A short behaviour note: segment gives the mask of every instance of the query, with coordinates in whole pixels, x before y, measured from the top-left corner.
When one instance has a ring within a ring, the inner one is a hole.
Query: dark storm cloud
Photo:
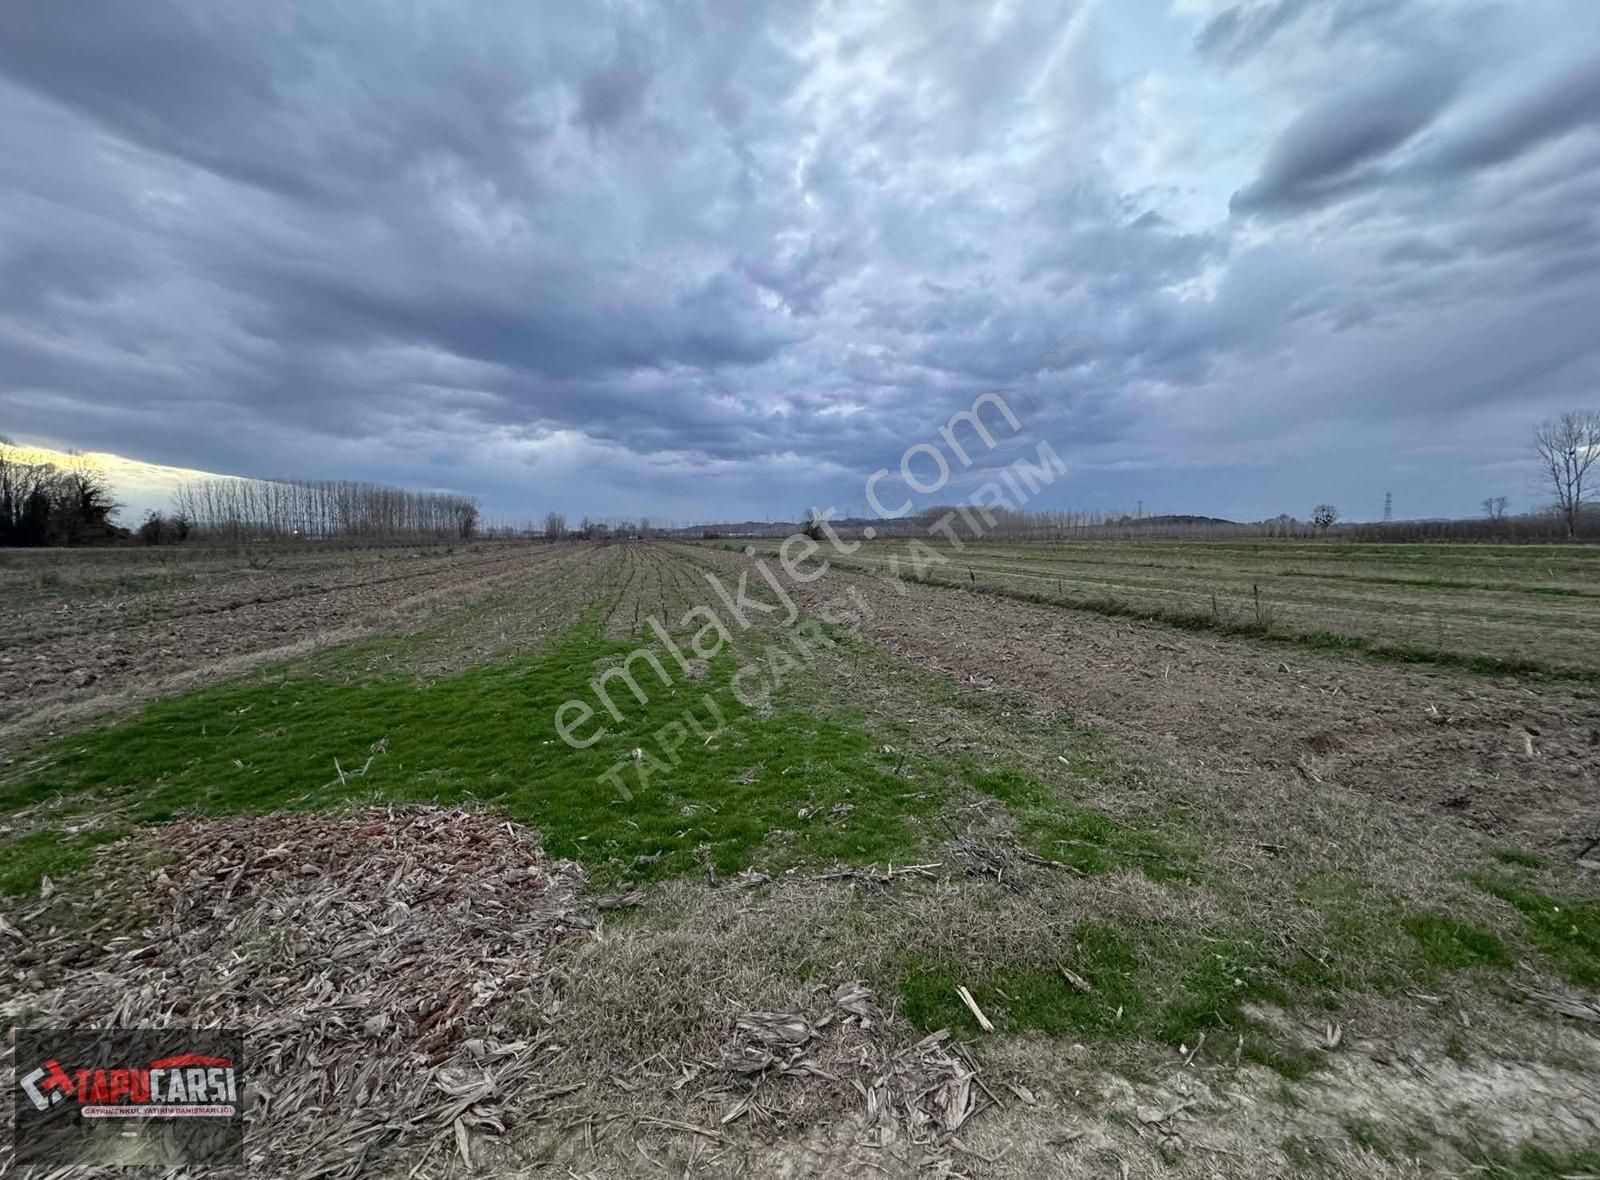
[[[1552,79],[1537,78],[1531,88],[1502,105],[1483,111],[1477,119],[1444,138],[1426,158],[1423,167],[1431,172],[1459,174],[1501,164],[1575,130],[1600,124],[1600,66],[1591,58],[1579,62]]]
[[[1062,496],[1159,498],[1176,510],[1256,510],[1260,448],[1299,449],[1303,477],[1351,478],[1317,456],[1400,420],[1436,432],[1558,404],[1596,375],[1589,333],[1600,265],[1600,103],[1593,10],[1576,3],[1547,19],[1517,7],[1424,0],[1256,0],[1143,23],[1134,41],[1107,34],[1133,8],[1081,0],[989,5],[943,0],[901,6],[683,3],[556,7],[91,0],[0,6],[0,430],[199,467],[265,474],[349,474],[477,491],[496,512],[652,510],[656,515],[762,515],[859,495],[861,480],[987,390],[1026,394],[1033,436],[1054,439],[1078,473]],[[1215,467],[1202,486],[1238,489],[1231,503],[1180,503],[1183,472]],[[1050,354],[1082,334],[1110,363],[1061,366]]]
[[[1351,194],[1382,175],[1372,167],[1426,127],[1443,108],[1456,89],[1456,79],[1444,70],[1417,64],[1404,75],[1341,94],[1302,113],[1276,141],[1267,156],[1259,178],[1234,196],[1230,207],[1239,212],[1278,211],[1316,204]]]

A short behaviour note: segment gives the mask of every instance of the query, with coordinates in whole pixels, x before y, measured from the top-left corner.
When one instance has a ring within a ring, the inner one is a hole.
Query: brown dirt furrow
[[[406,626],[498,593],[526,587],[530,590],[592,564],[593,554],[581,548],[532,546],[494,553],[493,559],[433,563],[413,576],[368,579],[307,594],[272,597],[224,610],[197,610],[184,615],[116,623],[99,632],[70,631],[50,636],[22,651],[7,646],[0,654],[0,743],[42,735],[61,724],[118,709],[319,648]]]
[[[1591,688],[1287,649],[1244,638],[1204,636],[1077,611],[833,570],[815,582],[791,589],[803,607],[812,608],[852,587],[873,610],[862,631],[870,641],[953,679],[1026,696],[1039,711],[1068,714],[1120,738],[1135,752],[1157,755],[1191,773],[1290,776],[1383,797],[1539,848],[1574,854],[1600,832],[1597,772],[1600,768],[1600,694]],[[748,561],[737,553],[696,546],[692,554],[701,564],[736,571]]]
[[[478,570],[486,574],[502,568],[526,566],[532,559],[525,548],[512,551],[497,548],[486,553],[421,556],[353,567],[335,555],[313,567],[299,565],[281,570],[241,567],[190,588],[160,588],[134,593],[107,593],[90,599],[40,604],[13,612],[0,627],[0,637],[9,649],[21,650],[69,636],[102,634],[109,628],[187,619],[197,615],[230,613],[280,602],[402,584],[431,578],[445,571]]]

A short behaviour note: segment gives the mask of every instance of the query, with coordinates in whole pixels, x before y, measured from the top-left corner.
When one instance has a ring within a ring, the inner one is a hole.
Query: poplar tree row
[[[174,516],[187,522],[193,534],[202,539],[234,541],[294,537],[326,538],[361,537],[390,538],[450,536],[470,540],[477,530],[480,509],[473,498],[447,492],[415,491],[380,484],[341,480],[260,480],[226,477],[189,481],[178,488],[173,501]]]

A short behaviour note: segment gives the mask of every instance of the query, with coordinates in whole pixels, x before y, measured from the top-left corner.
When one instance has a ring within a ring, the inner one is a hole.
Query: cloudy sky
[[[0,432],[22,439],[240,474],[371,478],[476,493],[495,515],[647,514],[680,520],[773,515],[860,499],[863,479],[988,389],[1029,394],[1031,439],[1047,438],[1071,467],[1052,504],[1260,517],[1332,500],[1351,518],[1375,517],[1392,489],[1398,515],[1470,514],[1489,493],[1534,503],[1526,438],[1533,423],[1557,409],[1600,405],[1600,5],[1590,0],[1109,0],[702,3],[164,0],[0,3]],[[1096,356],[1050,357],[1087,340]]]

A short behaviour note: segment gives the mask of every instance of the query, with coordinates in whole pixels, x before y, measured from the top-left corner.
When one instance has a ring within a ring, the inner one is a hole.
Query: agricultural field
[[[304,545],[87,550],[49,549],[0,551],[0,694],[0,751],[12,739],[58,722],[112,709],[322,646],[346,642],[373,631],[401,627],[513,586],[527,591],[564,568],[548,550],[512,545],[349,547],[308,543]]]
[[[164,563],[137,552],[35,566],[1,554],[0,687],[0,1008],[18,1026],[197,1021],[247,1028],[258,1075],[246,1134],[253,1175],[1567,1177],[1600,1172],[1600,658],[1595,652],[1598,551],[1580,548],[1162,544],[975,545],[916,576],[883,577],[905,543],[877,542],[790,579],[765,544],[638,542],[192,552]]]
[[[1451,663],[1481,669],[1600,681],[1600,548],[1575,546],[1159,541],[964,544],[959,550],[940,537],[919,556],[906,541],[872,540],[843,560],[855,568],[1201,630],[1259,635],[1305,647],[1368,652],[1405,660]]]

